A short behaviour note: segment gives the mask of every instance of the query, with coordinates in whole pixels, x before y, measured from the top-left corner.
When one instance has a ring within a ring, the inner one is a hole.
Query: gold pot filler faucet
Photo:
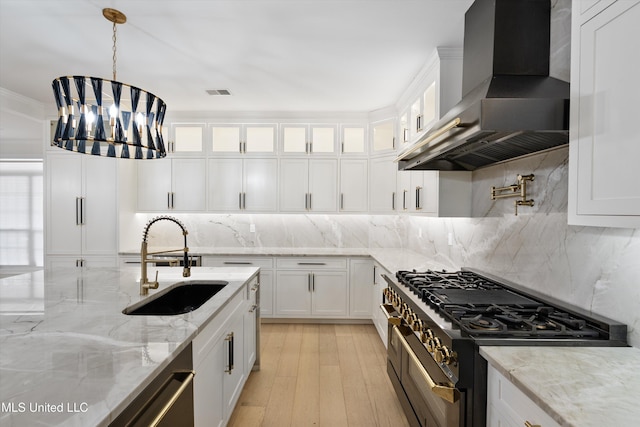
[[[171,266],[176,265],[180,262],[180,258],[170,259],[164,259],[160,260],[148,257],[154,255],[183,251],[184,255],[183,262],[184,266],[183,273],[183,277],[190,277],[190,264],[188,256],[187,236],[188,232],[183,224],[175,218],[170,216],[159,216],[152,219],[147,223],[143,232],[143,238],[141,246],[141,267],[140,290],[140,295],[148,295],[149,289],[157,289],[159,285],[157,280],[158,276],[158,272],[156,270],[156,276],[154,281],[149,281],[147,274],[147,264],[161,261],[166,262],[168,261]],[[149,230],[152,225],[161,220],[167,220],[175,223],[181,228],[184,239],[184,247],[177,249],[153,252],[148,252],[147,245],[147,239]]]

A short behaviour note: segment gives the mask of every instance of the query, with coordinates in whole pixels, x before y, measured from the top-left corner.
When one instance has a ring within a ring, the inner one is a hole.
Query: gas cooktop
[[[420,272],[413,271],[397,271],[396,276],[399,283],[407,287],[427,304],[431,306],[470,336],[484,337],[521,338],[570,338],[596,339],[609,333],[600,328],[598,323],[557,306],[516,291],[503,284],[471,271],[439,272],[429,270]]]

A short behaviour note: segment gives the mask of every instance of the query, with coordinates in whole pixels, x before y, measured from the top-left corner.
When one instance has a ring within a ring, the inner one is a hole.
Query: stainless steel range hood
[[[397,157],[400,170],[471,170],[494,163],[568,143],[569,113],[569,83],[549,77],[550,47],[550,0],[476,0],[465,15],[462,100],[454,107],[419,140]]]

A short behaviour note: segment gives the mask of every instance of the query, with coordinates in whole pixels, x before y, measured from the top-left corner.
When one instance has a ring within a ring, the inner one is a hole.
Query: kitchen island
[[[150,290],[150,296],[171,284],[183,280],[225,280],[229,284],[194,312],[173,316],[129,316],[122,313],[123,309],[145,298],[139,295],[140,268],[44,271],[0,279],[0,422],[3,426],[45,425],[86,426],[105,426],[119,414],[197,335],[225,306],[226,302],[244,288],[259,272],[259,268],[245,267],[211,268],[203,267],[193,268],[191,277],[184,279],[180,268],[159,267],[159,290]]]

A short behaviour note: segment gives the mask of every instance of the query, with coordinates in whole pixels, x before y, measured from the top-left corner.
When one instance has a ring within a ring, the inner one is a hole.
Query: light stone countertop
[[[479,349],[481,355],[562,426],[578,427],[637,426],[640,422],[640,349],[632,347],[546,347],[484,346]]]
[[[230,282],[227,286],[194,312],[175,316],[128,316],[121,313],[123,309],[144,298],[139,295],[139,268],[115,269],[60,270],[54,273],[42,271],[0,279],[0,404],[0,426],[57,425],[85,427],[106,425],[125,408],[168,363],[182,350],[241,287],[259,272],[257,268],[247,267],[212,268],[200,267],[192,269],[191,278],[181,278],[182,268],[159,267],[160,289],[149,291],[151,295],[180,280],[222,280]],[[155,266],[148,274],[155,274]]]

